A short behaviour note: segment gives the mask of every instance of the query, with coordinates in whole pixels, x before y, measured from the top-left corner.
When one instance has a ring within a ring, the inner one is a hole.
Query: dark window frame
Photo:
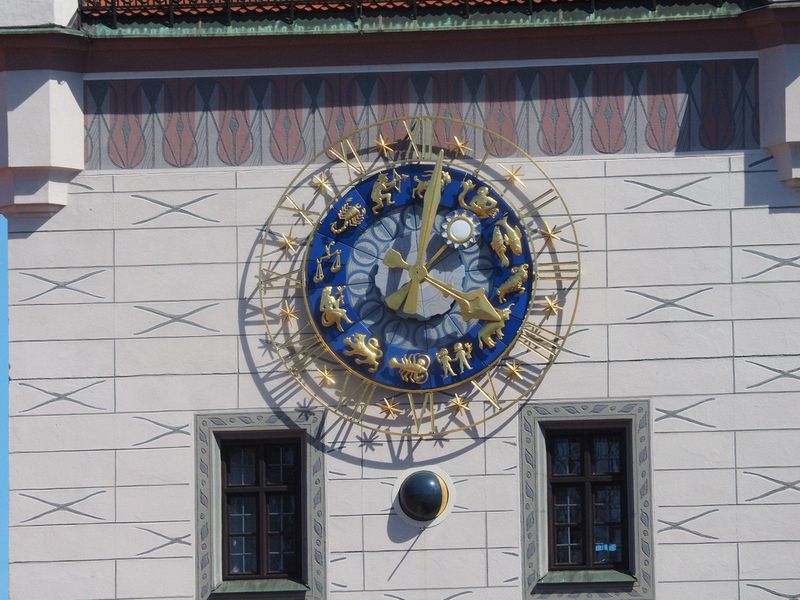
[[[216,437],[220,452],[221,534],[222,581],[277,580],[305,580],[306,547],[304,543],[307,511],[307,502],[305,486],[305,476],[307,465],[307,453],[303,435],[288,432],[250,431],[216,432]],[[230,573],[230,552],[228,498],[232,496],[247,496],[258,495],[256,534],[258,553],[258,573]],[[268,572],[269,555],[268,528],[269,519],[268,506],[269,496],[293,494],[298,498],[296,515],[295,550],[295,570],[291,572]],[[284,446],[289,444],[294,447],[298,457],[294,481],[282,484],[267,484],[266,479],[266,451],[269,446]],[[257,448],[257,479],[255,485],[228,485],[228,464],[230,447],[253,446]]]
[[[546,453],[548,570],[553,571],[597,571],[612,570],[632,573],[631,553],[635,528],[634,524],[632,472],[634,467],[632,452],[631,423],[614,420],[593,420],[585,422],[550,422],[542,424]],[[584,534],[583,564],[557,564],[556,559],[554,485],[584,485],[583,520]],[[592,486],[598,487],[611,484],[622,485],[622,561],[614,563],[593,564],[594,540]],[[621,463],[622,473],[614,475],[591,475],[590,437],[617,434],[622,442]],[[567,435],[580,437],[582,441],[582,475],[553,475],[553,438]]]

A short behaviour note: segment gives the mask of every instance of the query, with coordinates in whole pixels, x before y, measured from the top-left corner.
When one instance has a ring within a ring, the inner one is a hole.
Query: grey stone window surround
[[[522,497],[523,599],[530,600],[545,598],[551,600],[620,599],[654,600],[653,547],[650,448],[650,411],[649,400],[637,400],[609,401],[608,400],[531,403],[522,408],[520,422],[520,441],[522,485]],[[547,513],[547,469],[543,426],[549,423],[584,424],[593,421],[629,425],[629,481],[632,503],[631,538],[633,545],[630,558],[633,576],[622,574],[615,576],[607,572],[604,581],[599,581],[594,571],[586,572],[582,578],[579,572],[567,582],[558,576],[559,572],[548,572]]]
[[[321,600],[325,598],[326,583],[324,533],[325,516],[324,487],[324,451],[317,437],[321,422],[321,413],[311,411],[287,411],[273,412],[264,410],[251,412],[206,413],[195,415],[196,520],[196,553],[197,584],[196,599],[202,600]],[[235,432],[253,433],[253,437],[284,434],[288,432],[299,433],[304,441],[304,465],[306,476],[304,487],[305,536],[303,550],[303,583],[280,579],[237,581],[222,581],[221,550],[221,460],[217,432]]]

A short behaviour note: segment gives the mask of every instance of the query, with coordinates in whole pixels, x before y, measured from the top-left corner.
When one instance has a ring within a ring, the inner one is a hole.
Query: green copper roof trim
[[[604,584],[621,584],[632,583],[636,581],[635,577],[627,573],[612,569],[604,569],[600,570],[575,570],[549,571],[539,582],[540,585],[560,585],[597,583]]]
[[[215,22],[178,22],[172,27],[159,23],[120,23],[116,29],[101,23],[84,24],[83,28],[91,38],[118,38],[233,37],[267,35],[297,35],[351,33],[371,33],[516,28],[556,27],[601,24],[639,23],[728,18],[743,14],[741,7],[736,2],[723,2],[673,6],[658,6],[655,11],[645,7],[604,7],[593,12],[578,8],[538,10],[531,15],[517,12],[472,13],[469,18],[451,14],[421,15],[415,20],[404,14],[378,16],[368,15],[354,21],[342,16],[321,18],[302,14],[291,24],[279,19],[266,19],[234,20],[231,25]]]
[[[0,35],[30,35],[59,34],[86,38],[88,36],[87,32],[74,28],[55,26],[44,26],[42,27],[0,27]]]
[[[303,583],[288,579],[261,579],[259,580],[232,580],[222,582],[217,588],[213,590],[211,597],[214,598],[221,597],[228,594],[266,593],[278,593],[295,592],[302,593],[311,589]]]
[[[604,24],[638,23],[731,18],[743,14],[768,8],[776,10],[800,7],[800,0],[786,0],[743,11],[737,2],[712,2],[687,5],[657,6],[655,10],[642,6],[638,7],[605,6],[592,12],[573,5],[540,8],[532,15],[509,11],[489,14],[480,12],[472,13],[469,18],[451,14],[421,15],[415,20],[404,14],[385,16],[365,16],[355,21],[344,16],[324,17],[303,14],[291,24],[279,19],[260,19],[255,16],[247,20],[235,20],[229,25],[214,21],[177,22],[172,28],[162,23],[120,23],[116,29],[102,23],[83,24],[82,29],[57,26],[27,27],[0,27],[0,36],[57,34],[87,38],[173,38],[240,37],[274,35],[299,35],[464,30],[483,29],[556,27]]]

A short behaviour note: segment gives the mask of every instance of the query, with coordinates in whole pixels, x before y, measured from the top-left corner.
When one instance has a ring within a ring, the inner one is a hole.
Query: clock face
[[[444,118],[422,117],[381,122],[345,137],[301,170],[283,193],[265,228],[259,272],[261,302],[269,339],[300,389],[341,417],[379,431],[404,435],[432,435],[475,427],[533,394],[565,342],[577,302],[579,263],[574,224],[558,192],[536,164],[510,142],[480,126]],[[514,151],[524,159],[507,165],[492,158],[499,146]]]
[[[474,378],[503,358],[523,327],[533,294],[533,256],[522,223],[511,206],[488,183],[458,168],[440,166],[438,187],[432,184],[437,164],[424,162],[381,170],[348,189],[323,216],[307,250],[304,295],[314,328],[333,357],[344,367],[389,390],[414,392],[444,390]]]

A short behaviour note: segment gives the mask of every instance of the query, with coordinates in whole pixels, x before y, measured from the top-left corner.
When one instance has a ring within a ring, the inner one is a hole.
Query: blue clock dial
[[[368,176],[341,195],[321,218],[306,254],[304,292],[311,319],[320,338],[342,365],[381,386],[400,391],[430,391],[454,386],[477,376],[500,360],[519,334],[531,304],[534,272],[533,257],[525,230],[514,210],[486,182],[455,168],[425,163],[404,165]]]

